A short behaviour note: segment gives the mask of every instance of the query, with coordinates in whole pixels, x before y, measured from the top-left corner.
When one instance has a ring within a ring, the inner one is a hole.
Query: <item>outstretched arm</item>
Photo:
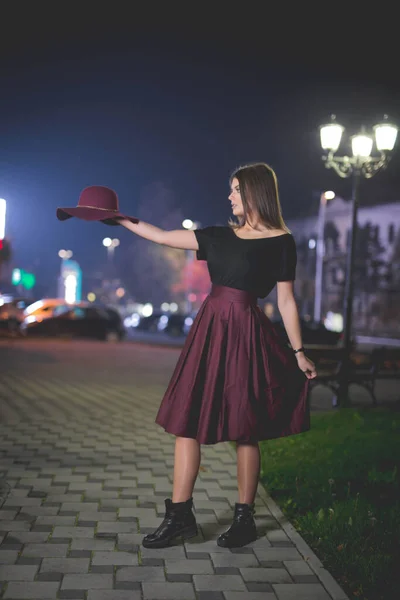
[[[146,239],[162,245],[180,249],[197,250],[199,249],[196,237],[193,231],[183,230],[177,230],[167,231],[140,220],[138,223],[133,223],[127,219],[123,219],[118,222],[132,232]]]

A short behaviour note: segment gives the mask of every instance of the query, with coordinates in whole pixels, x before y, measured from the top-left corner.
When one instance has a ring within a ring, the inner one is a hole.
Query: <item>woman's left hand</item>
[[[301,369],[308,379],[312,379],[316,377],[317,375],[315,364],[312,361],[306,357],[304,353],[300,353],[296,356],[299,368]]]

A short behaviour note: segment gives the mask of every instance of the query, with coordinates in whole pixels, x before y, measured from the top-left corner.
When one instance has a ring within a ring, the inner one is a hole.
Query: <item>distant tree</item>
[[[344,282],[346,267],[346,252],[340,247],[340,232],[335,222],[331,220],[326,222],[324,230],[325,251],[324,264],[324,289],[330,292],[329,305],[325,309],[335,312],[342,312],[344,301]]]
[[[173,287],[180,277],[186,261],[185,252],[181,250],[165,247],[136,236],[132,236],[132,241],[121,269],[121,275],[127,288],[137,302],[150,302],[157,306],[166,301],[172,301]],[[183,218],[180,208],[176,206],[176,200],[173,192],[162,182],[154,182],[144,188],[140,196],[137,212],[138,218],[164,229],[180,229]]]
[[[394,241],[392,254],[389,261],[386,264],[386,268],[384,274],[384,278],[386,286],[379,306],[379,311],[382,316],[382,321],[390,327],[392,335],[396,331],[398,335],[400,331],[400,230],[399,230]]]
[[[382,286],[385,263],[381,256],[385,249],[382,245],[379,236],[379,226],[374,226],[370,223],[366,223],[365,227],[358,227],[356,239],[355,264],[355,286],[361,291],[369,293],[375,292]]]
[[[391,281],[389,282],[396,286],[396,290],[400,288],[400,229],[399,229],[395,238],[394,243],[393,250],[390,263],[391,263],[390,275]]]
[[[355,259],[354,266],[354,294],[357,301],[355,305],[354,320],[355,327],[360,327],[359,331],[368,331],[374,322],[375,332],[384,319],[384,300],[386,284],[387,264],[383,256],[385,249],[381,242],[379,234],[379,227],[368,222],[363,226],[358,226],[356,237]]]

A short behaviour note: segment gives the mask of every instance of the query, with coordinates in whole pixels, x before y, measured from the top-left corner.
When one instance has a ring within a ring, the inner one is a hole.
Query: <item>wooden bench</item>
[[[361,353],[354,347],[350,356],[350,363],[349,382],[359,385],[369,392],[374,406],[378,404],[375,392],[376,380],[381,379],[396,380],[400,379],[400,348],[384,347],[375,348],[371,353]],[[343,366],[344,350],[341,346],[306,346],[307,356],[316,363],[318,374],[317,378],[311,381],[311,388],[317,385],[323,385],[331,389],[336,400],[339,388],[340,374]]]

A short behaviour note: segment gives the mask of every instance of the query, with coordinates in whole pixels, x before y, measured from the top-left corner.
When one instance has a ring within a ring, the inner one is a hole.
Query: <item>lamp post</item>
[[[112,239],[108,237],[107,237],[103,239],[103,244],[107,249],[107,255],[109,264],[111,264],[113,261],[114,252],[116,247],[120,245],[120,240],[116,238]]]
[[[332,115],[331,123],[324,125],[320,127],[320,135],[321,145],[324,152],[323,158],[326,168],[332,168],[342,178],[352,177],[352,209],[351,226],[347,252],[344,311],[344,354],[339,375],[339,388],[336,403],[341,406],[348,404],[348,395],[350,360],[352,332],[352,316],[354,289],[354,282],[353,278],[356,236],[357,232],[357,217],[359,202],[359,192],[361,177],[369,179],[382,169],[386,168],[396,141],[398,129],[395,125],[389,123],[386,115],[383,122],[374,126],[375,140],[377,155],[371,157],[374,139],[362,129],[360,133],[351,137],[352,156],[339,156],[335,154],[339,148],[344,128],[335,121],[336,117]]]
[[[187,312],[190,313],[192,310],[192,303],[191,299],[192,289],[192,281],[191,266],[194,260],[195,256],[195,252],[190,250],[186,250],[186,256],[187,266],[189,274],[189,282],[186,297]],[[189,219],[185,219],[182,223],[182,227],[185,229],[194,231],[200,227],[200,222],[195,222]]]
[[[320,199],[317,233],[316,250],[316,267],[315,286],[314,309],[314,322],[319,323],[321,319],[322,292],[323,270],[323,263],[325,252],[324,232],[325,228],[325,218],[327,201],[334,199],[335,195],[334,191],[327,191],[321,194]]]
[[[71,250],[60,249],[57,255],[61,258],[60,269],[60,273],[58,279],[58,297],[65,299],[66,295],[66,290],[64,273],[64,269],[67,263],[65,262],[72,258],[73,254]]]

